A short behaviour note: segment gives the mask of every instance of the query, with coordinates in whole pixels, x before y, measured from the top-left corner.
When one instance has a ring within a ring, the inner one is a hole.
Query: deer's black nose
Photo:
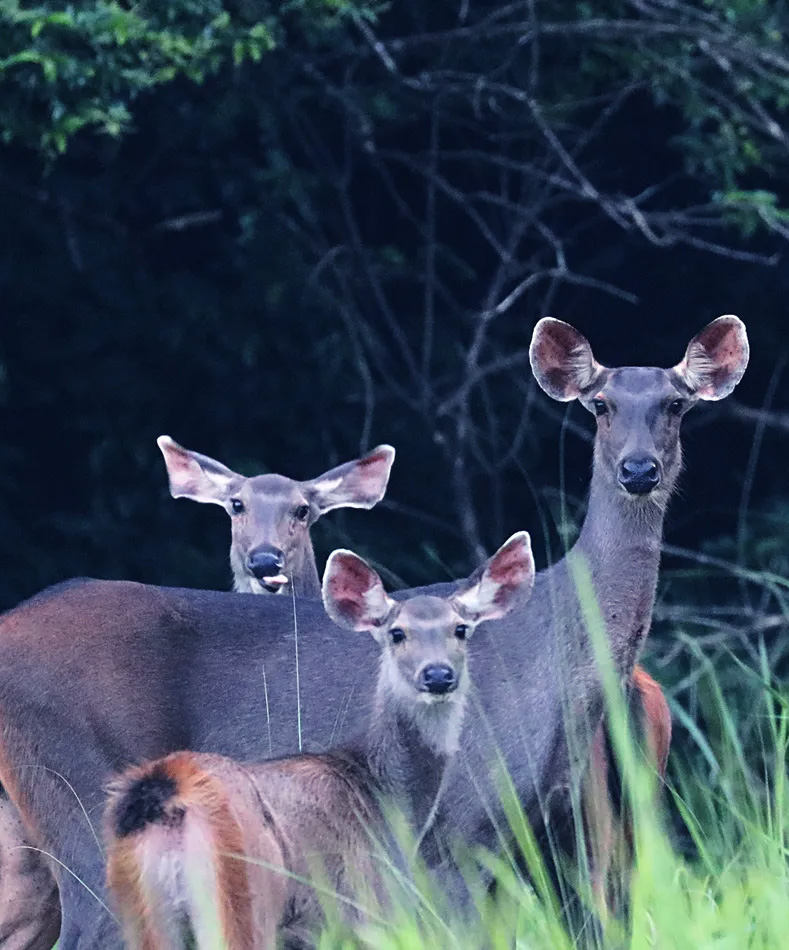
[[[282,551],[272,546],[266,546],[257,549],[249,554],[247,560],[247,568],[256,579],[260,580],[280,574],[284,565],[285,557]]]
[[[423,687],[427,692],[435,694],[444,694],[452,691],[457,688],[457,679],[454,670],[448,664],[430,664],[424,668],[421,675]]]
[[[631,494],[637,495],[646,494],[655,489],[660,481],[660,471],[655,458],[646,457],[632,457],[624,459],[621,463],[618,477],[621,485]]]

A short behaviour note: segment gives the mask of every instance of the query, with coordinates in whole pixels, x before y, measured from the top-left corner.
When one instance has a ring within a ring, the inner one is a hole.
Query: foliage
[[[250,471],[265,465],[307,475],[381,440],[395,441],[401,453],[392,487],[399,514],[390,567],[412,580],[461,571],[518,524],[544,523],[546,545],[556,550],[554,495],[537,501],[522,490],[523,476],[554,486],[556,410],[534,396],[525,349],[533,321],[549,309],[575,319],[609,360],[628,358],[613,342],[635,315],[664,331],[631,357],[668,365],[701,321],[721,310],[757,308],[752,392],[760,399],[759,364],[766,374],[780,316],[764,265],[783,238],[783,158],[768,121],[784,76],[773,33],[783,28],[784,6],[629,3],[476,4],[456,15],[442,4],[310,2],[179,3],[163,5],[8,3],[3,6],[3,126],[11,144],[0,155],[5,200],[0,281],[8,314],[0,336],[6,471],[5,544],[13,565],[3,582],[4,603],[72,571],[223,585],[221,522],[206,536],[207,513],[150,504],[165,491],[153,439],[162,430]],[[733,117],[748,105],[744,97],[722,100],[713,72],[721,50],[728,47],[735,91],[755,69],[762,82],[747,93],[765,112],[749,133],[771,157],[771,178],[754,189],[745,155],[723,170],[709,116]],[[587,428],[575,415],[567,432],[567,471],[585,465]],[[56,497],[22,519],[26,496],[51,497],[53,445],[58,456]],[[380,512],[354,521],[358,544],[375,535]],[[67,154],[41,168],[34,150],[66,147]],[[727,497],[735,498],[740,482],[736,469],[725,474]],[[426,475],[398,482],[397,469],[415,467]],[[723,255],[723,262],[692,256],[698,247]],[[331,516],[338,541],[349,521]],[[669,265],[677,281],[651,280]],[[720,532],[721,519],[692,535]],[[708,490],[696,466],[698,491]],[[100,130],[126,134],[110,141]]]
[[[633,359],[673,362],[703,317],[766,299],[752,332],[771,347],[780,316],[771,314],[770,276],[758,272],[784,238],[783,182],[787,165],[780,136],[785,68],[776,44],[787,19],[784,4],[615,1],[462,5],[460,19],[444,4],[384,4],[314,0],[287,3],[23,4],[3,4],[3,125],[9,145],[0,156],[0,177],[6,194],[1,279],[9,314],[1,338],[8,487],[6,545],[22,553],[5,582],[5,603],[70,570],[222,584],[219,528],[204,541],[194,513],[189,569],[171,524],[191,516],[150,510],[161,472],[151,440],[161,429],[249,469],[262,464],[309,473],[382,439],[399,442],[402,462],[430,470],[428,493],[403,484],[394,570],[412,577],[417,561],[460,572],[515,525],[542,520],[555,549],[552,496],[542,510],[521,489],[524,472],[540,483],[555,484],[555,410],[534,398],[525,352],[530,326],[548,309],[575,317],[604,350],[635,314],[666,329]],[[62,496],[23,522],[16,494],[44,494],[51,445],[67,444],[74,475],[59,473]],[[580,419],[570,424],[567,464],[584,464],[586,429]],[[747,134],[722,151],[719,139],[748,112]],[[755,153],[769,157],[769,181],[752,178]],[[679,275],[675,288],[649,278],[667,265]],[[65,155],[41,168],[34,155],[68,147]],[[697,248],[723,255],[723,263],[692,257]],[[730,498],[740,487],[736,471],[726,474]],[[726,274],[726,295],[707,293]]]
[[[165,3],[148,2],[130,6],[111,0],[78,0],[74,3],[22,3],[18,0],[6,0],[0,10],[0,77],[4,93],[0,119],[5,143],[16,141],[48,151],[64,152],[71,138],[85,128],[116,137],[132,125],[130,108],[139,95],[181,77],[200,83],[231,61],[237,67],[246,60],[257,62],[283,40],[287,20],[306,15],[327,29],[344,16],[361,14],[354,3],[331,0],[303,0],[282,4],[251,0],[227,4],[219,0],[175,0]]]

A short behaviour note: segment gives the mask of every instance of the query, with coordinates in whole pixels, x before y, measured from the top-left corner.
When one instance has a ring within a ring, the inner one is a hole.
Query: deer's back
[[[53,588],[0,618],[0,716],[5,730],[0,743],[0,778],[43,840],[66,852],[70,868],[98,858],[83,813],[101,809],[107,779],[132,764],[180,749],[195,749],[252,761],[308,749],[322,750],[361,728],[377,671],[375,646],[369,636],[354,636],[331,625],[319,602],[298,601],[296,615],[289,599],[162,588],[124,582],[87,581]]]

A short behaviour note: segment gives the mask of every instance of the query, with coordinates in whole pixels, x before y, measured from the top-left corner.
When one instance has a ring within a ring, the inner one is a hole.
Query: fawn
[[[119,908],[129,945],[140,950],[226,947],[230,950],[266,950],[275,947],[278,935],[295,944],[304,943],[321,920],[321,903],[306,880],[318,864],[328,887],[340,895],[352,894],[363,880],[380,898],[379,873],[371,837],[386,832],[385,810],[390,804],[403,811],[417,839],[425,833],[439,797],[446,768],[457,750],[470,686],[465,647],[477,624],[502,617],[532,590],[534,567],[529,536],[524,532],[513,535],[470,579],[446,597],[419,595],[403,602],[389,599],[377,574],[358,556],[340,549],[329,557],[322,585],[326,612],[339,626],[371,633],[380,647],[380,666],[367,730],[357,739],[327,753],[298,755],[251,765],[214,755],[182,751],[127,771],[113,786],[105,813],[109,841],[108,882]]]

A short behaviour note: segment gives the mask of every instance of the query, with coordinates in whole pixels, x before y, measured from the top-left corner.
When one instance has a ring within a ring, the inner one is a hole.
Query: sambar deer
[[[513,535],[471,578],[446,597],[421,595],[399,602],[388,597],[377,574],[354,553],[338,549],[328,559],[323,582],[323,602],[329,616],[341,627],[371,633],[381,652],[374,699],[366,730],[355,740],[323,754],[305,754],[253,764],[204,753],[180,752],[129,770],[114,783],[106,810],[109,885],[122,918],[129,950],[274,950],[279,938],[307,946],[322,919],[321,900],[308,882],[318,866],[322,888],[358,903],[360,888],[383,902],[381,844],[396,839],[386,828],[387,810],[401,809],[416,842],[423,835],[435,811],[448,763],[458,749],[470,686],[465,650],[478,622],[502,618],[519,601],[525,601],[533,585],[534,569],[529,536],[523,532]]]
[[[310,529],[323,514],[342,507],[371,509],[384,497],[396,451],[389,445],[379,445],[360,459],[338,465],[317,478],[301,482],[276,473],[245,477],[212,458],[184,448],[168,436],[162,435],[156,440],[165,460],[172,497],[219,505],[225,509],[231,520],[230,560],[234,588],[236,592],[280,594],[288,590],[299,596],[320,597],[320,585]]]
[[[330,747],[357,729],[365,714],[358,700],[360,673],[372,660],[365,639],[349,641],[341,654],[336,649],[336,632],[317,602],[279,597],[242,597],[235,594],[161,588],[125,582],[81,580],[50,588],[0,618],[0,775],[35,842],[73,872],[55,866],[62,902],[61,950],[117,950],[123,943],[115,920],[90,893],[104,894],[104,858],[88,818],[101,808],[107,779],[132,764],[185,748],[250,760]],[[585,762],[603,711],[603,691],[576,584],[575,565],[586,564],[608,635],[612,660],[623,682],[628,682],[651,622],[665,512],[681,465],[680,422],[697,402],[725,398],[742,377],[749,359],[746,329],[735,316],[715,319],[690,341],[683,359],[671,369],[602,366],[582,334],[561,321],[540,321],[533,336],[532,365],[541,384],[553,398],[576,399],[597,417],[589,505],[577,542],[566,556],[536,576],[533,597],[506,617],[480,626],[472,646],[481,715],[470,720],[432,829],[436,840],[458,836],[492,849],[509,833],[500,797],[499,768],[506,766],[527,818],[543,843],[547,825],[561,837],[572,826],[572,784]],[[463,877],[449,869],[446,883],[462,893]],[[440,585],[418,592],[442,595],[452,588]]]

